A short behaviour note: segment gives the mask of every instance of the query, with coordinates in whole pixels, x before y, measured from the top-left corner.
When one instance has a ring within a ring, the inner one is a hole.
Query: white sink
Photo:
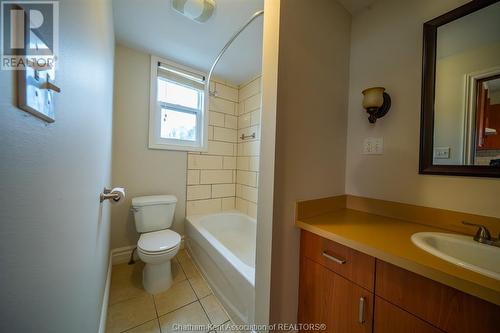
[[[412,242],[420,248],[442,259],[454,264],[489,277],[500,280],[500,247],[482,244],[477,242],[470,236],[464,236],[456,234],[429,232],[414,233],[411,238]]]

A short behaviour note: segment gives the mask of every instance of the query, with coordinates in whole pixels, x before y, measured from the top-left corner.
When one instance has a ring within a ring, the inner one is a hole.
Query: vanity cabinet
[[[462,333],[480,332],[485,333],[500,332],[500,307],[460,291],[383,261],[377,260],[376,271],[376,295],[435,326],[445,332]]]
[[[403,269],[304,230],[301,231],[300,275],[298,321],[303,324],[312,323],[323,323],[328,326],[324,332],[335,333],[371,332],[378,333],[432,333],[447,332],[452,333],[499,332],[500,324],[500,306],[493,304]]]
[[[326,324],[325,332],[332,333],[339,332],[362,333],[372,333],[373,321],[373,304],[374,300],[373,287],[373,280],[375,264],[374,258],[370,257],[341,245],[322,238],[311,233],[303,232],[301,238],[301,253],[298,321],[303,324],[320,323]]]
[[[374,333],[442,333],[444,332],[426,322],[413,315],[390,303],[377,296],[376,295],[375,300]]]

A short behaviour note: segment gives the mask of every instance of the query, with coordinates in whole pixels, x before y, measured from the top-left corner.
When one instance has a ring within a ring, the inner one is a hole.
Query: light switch
[[[364,140],[363,145],[363,154],[370,155],[382,155],[383,153],[383,138],[377,138],[369,137]]]
[[[18,79],[17,78],[18,88],[18,107],[42,119],[47,122],[51,123],[55,121],[54,102],[54,93],[59,93],[61,90],[55,85],[55,76],[56,72],[55,65],[55,58],[48,56],[45,61],[33,62],[27,62],[26,68],[17,71]],[[47,45],[35,34],[31,33],[26,41],[30,45],[34,44],[38,48],[48,49]]]
[[[434,150],[434,158],[437,159],[449,159],[450,157],[450,147],[435,147]]]

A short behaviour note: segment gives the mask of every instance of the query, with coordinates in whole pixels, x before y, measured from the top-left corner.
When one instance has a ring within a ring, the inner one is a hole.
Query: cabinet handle
[[[364,297],[360,297],[359,302],[358,317],[358,321],[361,325],[362,324],[365,322],[364,313],[365,303],[365,299]]]
[[[346,260],[337,258],[325,252],[323,252],[322,255],[330,260],[331,260],[338,264],[345,264],[346,262]]]

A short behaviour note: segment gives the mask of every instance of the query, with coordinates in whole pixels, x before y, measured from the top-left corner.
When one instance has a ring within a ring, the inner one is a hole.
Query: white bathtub
[[[225,212],[221,213],[186,217],[186,230],[188,250],[210,285],[212,289],[232,318],[238,324],[248,324],[253,321],[254,305],[256,226],[256,220],[239,212]]]

